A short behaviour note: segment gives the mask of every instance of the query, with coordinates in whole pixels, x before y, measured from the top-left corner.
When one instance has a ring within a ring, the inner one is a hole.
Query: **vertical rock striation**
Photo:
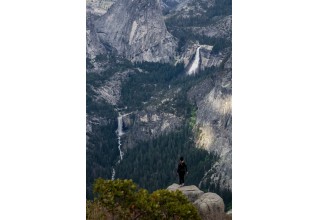
[[[108,45],[116,49],[118,54],[125,57],[133,62],[139,62],[143,61],[154,62],[171,62],[175,55],[175,50],[177,46],[177,43],[173,36],[167,31],[162,14],[159,0],[117,0],[109,9],[106,14],[105,14],[95,21],[95,25],[97,32],[99,38],[103,44]]]

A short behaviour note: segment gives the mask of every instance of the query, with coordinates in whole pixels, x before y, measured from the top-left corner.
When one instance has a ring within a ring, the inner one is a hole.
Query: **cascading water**
[[[123,158],[123,154],[124,154],[121,149],[121,136],[124,134],[122,130],[123,122],[123,116],[120,114],[118,118],[117,117],[118,121],[118,127],[117,131],[118,137],[118,147],[120,155],[120,160],[118,162],[119,164],[120,162]]]
[[[199,66],[200,60],[200,50],[201,46],[200,45],[197,49],[196,53],[195,58],[190,68],[187,73],[189,75],[195,74]]]
[[[116,165],[120,164],[120,163],[123,159],[124,153],[121,149],[121,136],[124,134],[123,129],[123,117],[128,115],[132,113],[130,113],[122,115],[119,113],[119,115],[117,119],[118,125],[117,131],[116,131],[118,138],[118,147],[120,158],[117,162]],[[112,180],[114,180],[116,172],[115,171],[114,167],[112,167]]]
[[[123,158],[124,153],[123,152],[121,149],[121,136],[124,134],[122,129],[123,123],[123,114],[122,116],[119,112],[119,115],[117,119],[118,125],[116,133],[117,133],[118,139],[118,148],[120,156],[120,158],[117,162],[116,165],[118,165],[121,161]],[[112,167],[112,180],[114,180],[115,176],[115,172],[116,174],[114,167]]]

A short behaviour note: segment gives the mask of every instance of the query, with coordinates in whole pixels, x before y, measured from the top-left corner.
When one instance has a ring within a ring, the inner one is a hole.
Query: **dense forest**
[[[125,154],[123,161],[116,169],[117,178],[128,179],[133,179],[138,185],[151,191],[167,187],[173,183],[177,183],[178,179],[176,172],[179,157],[183,155],[188,166],[188,170],[189,174],[186,177],[186,185],[198,185],[205,173],[218,158],[214,155],[202,149],[196,148],[194,143],[193,134],[188,124],[176,132],[161,136],[155,139],[145,142],[139,143],[137,147],[134,148]]]

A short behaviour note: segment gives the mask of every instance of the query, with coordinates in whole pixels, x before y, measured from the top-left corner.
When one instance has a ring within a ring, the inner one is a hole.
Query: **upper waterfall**
[[[117,132],[118,136],[122,136],[124,133],[123,132],[123,128],[122,130],[123,126],[123,119],[122,121],[123,115],[119,115],[117,119],[118,121],[118,125]]]
[[[195,74],[198,69],[200,62],[200,50],[201,46],[200,45],[197,49],[196,53],[195,58],[190,68],[187,73],[189,75]]]

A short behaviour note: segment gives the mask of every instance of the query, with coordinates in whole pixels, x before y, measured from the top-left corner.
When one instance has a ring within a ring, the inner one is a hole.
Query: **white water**
[[[122,129],[123,119],[122,120],[123,116],[124,115],[119,114],[118,119],[117,117],[118,122],[118,126],[117,131],[118,136],[122,136],[124,134]]]
[[[112,180],[114,180],[115,176],[115,170],[112,166]]]
[[[121,149],[121,137],[124,133],[123,130],[122,126],[123,128],[123,115],[119,114],[119,117],[117,118],[118,120],[118,127],[117,131],[118,137],[118,147],[120,155],[120,160],[117,162],[120,163],[123,158],[124,153],[123,152]]]
[[[116,132],[118,137],[118,147],[120,158],[117,162],[116,165],[120,164],[120,163],[123,159],[124,153],[121,149],[121,136],[124,134],[123,129],[123,116],[127,116],[128,115],[132,113],[130,113],[122,115],[119,113],[119,115],[117,119],[118,123],[118,127]],[[112,180],[114,180],[115,176],[115,172],[116,174],[114,167],[112,167]]]
[[[195,74],[199,66],[200,60],[200,55],[199,51],[201,47],[200,45],[197,49],[195,58],[188,72],[186,73],[189,75]]]

